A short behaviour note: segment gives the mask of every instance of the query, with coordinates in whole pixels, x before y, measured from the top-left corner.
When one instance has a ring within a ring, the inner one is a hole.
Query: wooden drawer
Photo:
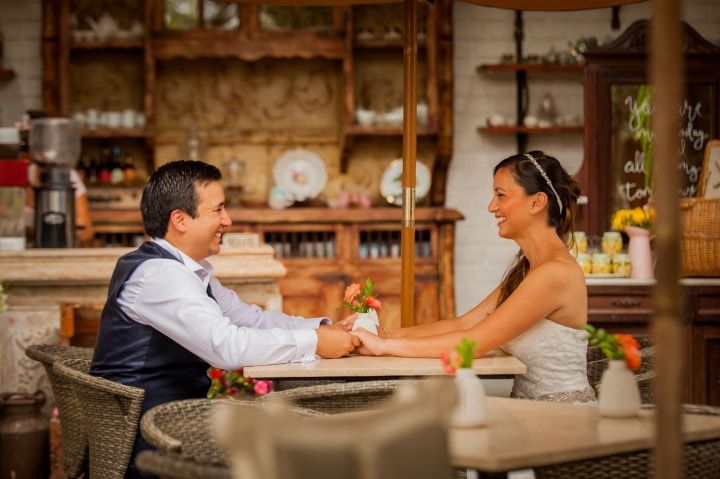
[[[645,316],[651,317],[652,313],[652,298],[648,295],[637,295],[620,294],[616,295],[590,295],[588,298],[588,316],[597,315],[608,316],[607,320],[613,317],[634,316],[632,317]]]

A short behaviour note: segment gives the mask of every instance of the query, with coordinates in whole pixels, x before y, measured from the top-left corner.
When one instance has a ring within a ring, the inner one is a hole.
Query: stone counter
[[[42,365],[25,357],[24,348],[31,344],[52,344],[58,342],[60,322],[60,305],[64,303],[80,304],[102,304],[106,300],[109,281],[118,257],[133,250],[126,248],[88,248],[84,249],[32,249],[16,252],[0,252],[0,280],[8,297],[8,310],[0,314],[0,392],[12,391],[33,392],[40,388],[52,395]],[[243,300],[260,305],[269,310],[282,310],[282,300],[277,280],[286,274],[285,266],[274,259],[274,251],[269,245],[255,248],[243,249],[224,248],[221,253],[209,259],[215,270],[215,276],[227,287],[236,291]]]

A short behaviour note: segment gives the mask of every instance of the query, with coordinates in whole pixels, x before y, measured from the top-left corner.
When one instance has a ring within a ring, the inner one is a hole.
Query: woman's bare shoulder
[[[586,289],[585,277],[581,267],[570,255],[566,256],[557,256],[539,265],[528,273],[528,277],[534,276],[537,280],[551,283],[547,286],[558,287],[562,286],[565,289]]]

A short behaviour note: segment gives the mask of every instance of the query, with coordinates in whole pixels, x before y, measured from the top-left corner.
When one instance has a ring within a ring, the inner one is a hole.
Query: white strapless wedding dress
[[[527,399],[545,400],[567,402],[591,402],[596,400],[595,394],[588,382],[586,368],[587,340],[585,331],[568,327],[547,319],[543,319],[533,327],[518,337],[508,342],[501,349],[522,361],[527,366],[527,373],[515,376],[512,393],[512,397]]]

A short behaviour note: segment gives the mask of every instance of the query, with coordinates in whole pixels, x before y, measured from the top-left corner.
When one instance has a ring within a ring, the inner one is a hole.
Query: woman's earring
[[[529,213],[532,214],[533,214],[533,208],[530,208]]]

